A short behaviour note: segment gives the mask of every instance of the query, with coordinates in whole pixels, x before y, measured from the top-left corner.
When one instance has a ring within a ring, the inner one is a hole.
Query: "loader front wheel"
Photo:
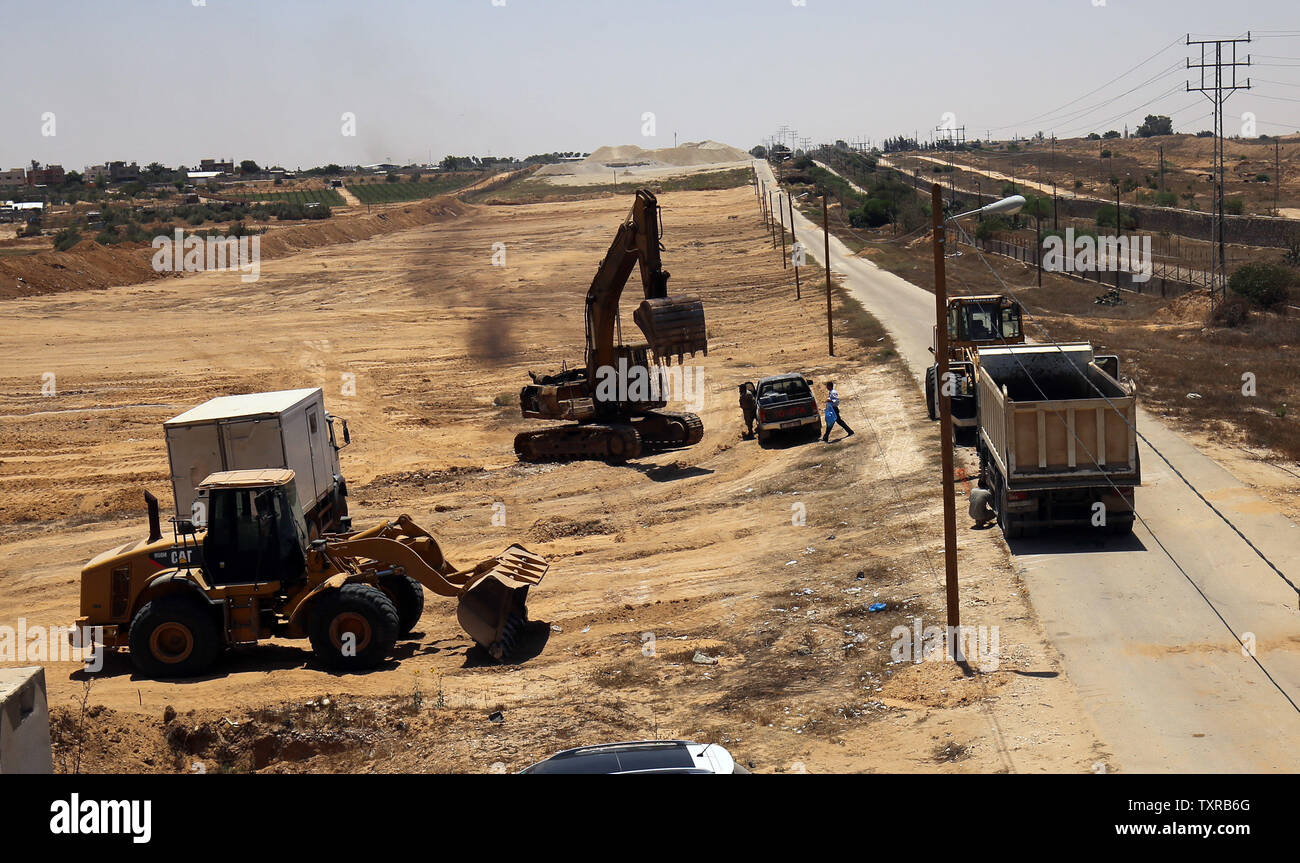
[[[927,415],[930,420],[939,420],[937,392],[937,366],[932,366],[926,370],[925,383],[925,395]]]
[[[151,678],[190,677],[204,673],[215,661],[222,646],[215,617],[199,600],[184,596],[163,596],[145,603],[133,618],[128,635],[130,653],[133,664],[140,673]]]
[[[348,671],[366,670],[376,667],[389,656],[399,634],[400,624],[397,606],[381,589],[371,584],[350,583],[314,599],[309,622],[309,638],[314,652],[322,663],[332,669]]]
[[[416,627],[423,613],[425,598],[423,587],[417,580],[407,575],[391,575],[380,579],[380,586],[393,602],[396,608],[399,620],[398,637],[409,635]]]

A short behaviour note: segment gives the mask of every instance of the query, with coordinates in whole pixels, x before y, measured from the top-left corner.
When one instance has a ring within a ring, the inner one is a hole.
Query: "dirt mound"
[[[1204,289],[1187,293],[1173,300],[1155,314],[1156,320],[1161,323],[1198,324],[1202,323],[1208,318],[1210,311],[1210,301],[1208,293]]]
[[[601,520],[576,520],[560,516],[551,516],[535,521],[529,531],[529,536],[537,541],[548,542],[563,538],[588,536],[610,532],[608,526]]]
[[[672,148],[645,149],[635,145],[603,146],[597,149],[581,162],[549,165],[537,172],[539,176],[598,174],[607,174],[612,169],[633,167],[647,169],[697,168],[703,166],[748,162],[751,158],[747,152],[718,142],[705,140],[701,142],[688,142]]]

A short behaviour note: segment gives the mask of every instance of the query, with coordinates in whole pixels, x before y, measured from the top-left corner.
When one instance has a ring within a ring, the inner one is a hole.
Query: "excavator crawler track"
[[[520,459],[533,462],[544,462],[593,459],[600,460],[622,461],[639,457],[643,452],[642,438],[635,426],[622,424],[585,424],[556,427],[533,432],[520,433],[515,439],[515,450]]]
[[[646,414],[635,423],[641,437],[644,450],[660,450],[691,446],[699,442],[703,435],[703,425],[701,419],[693,413],[661,411],[654,411]]]

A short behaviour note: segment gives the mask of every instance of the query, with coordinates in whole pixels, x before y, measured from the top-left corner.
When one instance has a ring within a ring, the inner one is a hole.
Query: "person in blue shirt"
[[[826,386],[828,391],[825,408],[825,432],[822,439],[824,443],[829,443],[829,436],[834,426],[838,424],[847,432],[847,436],[852,436],[855,431],[844,421],[840,412],[840,398],[833,381],[827,381]]]

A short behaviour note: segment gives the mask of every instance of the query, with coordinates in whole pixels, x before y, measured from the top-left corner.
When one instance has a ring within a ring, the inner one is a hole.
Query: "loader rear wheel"
[[[137,670],[149,678],[189,677],[201,674],[215,662],[222,645],[215,617],[199,600],[184,596],[164,596],[145,603],[132,619],[128,637],[131,659]]]
[[[309,624],[309,637],[313,650],[321,662],[329,668],[350,671],[365,670],[376,667],[388,657],[397,639],[400,627],[399,617],[396,605],[381,589],[371,584],[350,583],[314,599]]]
[[[409,635],[415,628],[423,613],[425,599],[423,587],[417,580],[407,575],[391,575],[380,579],[380,586],[393,602],[396,608],[399,620],[398,637]]]

